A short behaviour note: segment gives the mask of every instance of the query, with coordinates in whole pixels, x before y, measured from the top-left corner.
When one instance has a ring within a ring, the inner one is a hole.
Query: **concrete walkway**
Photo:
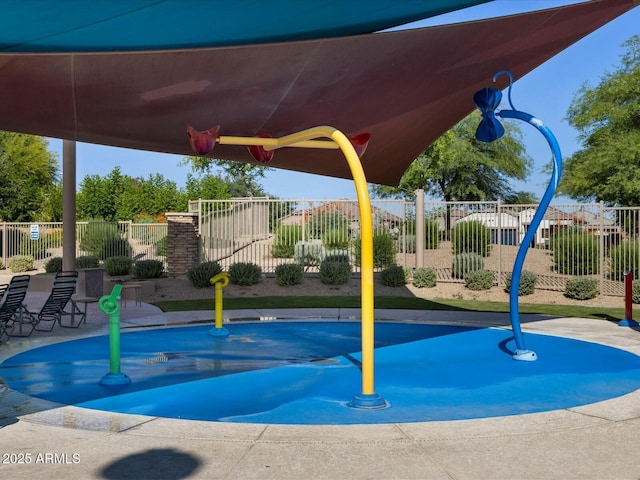
[[[203,422],[110,413],[52,404],[9,391],[0,408],[0,478],[13,479],[272,479],[620,479],[640,479],[640,391],[600,403],[551,412],[475,420],[397,424],[336,426],[302,426]],[[621,348],[640,355],[640,331],[604,321],[523,316],[525,331],[583,339]],[[53,342],[108,332],[108,318],[90,303],[88,324],[73,330],[57,328],[50,334],[38,332],[28,339],[14,339],[0,347],[0,361],[23,350]],[[508,325],[508,315],[463,312],[376,310],[376,318],[492,326]],[[131,301],[121,309],[122,328],[169,325],[211,320],[213,311],[164,314],[151,305],[134,306]],[[329,309],[303,310],[250,310],[225,312],[226,318],[358,318],[358,309]],[[27,301],[31,309],[45,300],[41,294],[29,294]]]

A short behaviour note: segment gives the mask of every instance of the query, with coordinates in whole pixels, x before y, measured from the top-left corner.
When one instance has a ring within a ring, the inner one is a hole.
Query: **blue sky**
[[[556,135],[564,158],[578,149],[577,133],[564,119],[574,95],[584,83],[595,87],[603,75],[614,70],[624,51],[621,44],[635,34],[640,34],[640,7],[637,7],[578,42],[515,83],[512,92],[514,106],[541,119]],[[106,175],[118,165],[124,175],[147,178],[151,173],[159,173],[183,187],[191,167],[179,165],[183,156],[156,153],[77,143],[77,184],[87,175]],[[356,199],[353,181],[275,169],[261,182],[267,192],[281,198],[332,199],[337,198]],[[419,26],[456,22],[551,7],[576,2],[568,0],[497,0],[490,3],[413,24]],[[534,160],[533,173],[526,182],[516,182],[513,189],[533,192],[541,198],[549,177],[541,172],[542,167],[550,161],[551,155],[546,141],[534,127],[521,123],[528,155]],[[49,148],[62,160],[62,140],[49,139]],[[572,200],[559,198],[555,202]]]

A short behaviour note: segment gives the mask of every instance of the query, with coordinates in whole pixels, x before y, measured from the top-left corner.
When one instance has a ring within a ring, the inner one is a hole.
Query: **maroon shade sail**
[[[185,129],[190,125],[198,132],[220,124],[219,135],[248,136],[267,134],[277,137],[318,125],[327,125],[340,129],[347,135],[372,134],[362,161],[369,182],[395,185],[411,162],[438,137],[474,109],[473,93],[486,85],[498,70],[508,69],[516,80],[575,42],[635,6],[633,0],[598,0],[531,13],[430,28],[328,39],[232,47],[141,52],[32,54],[0,54],[0,129],[120,147],[187,155],[193,155]],[[338,150],[278,149],[269,166],[350,179],[349,167]],[[216,145],[209,157],[257,163],[245,146]]]

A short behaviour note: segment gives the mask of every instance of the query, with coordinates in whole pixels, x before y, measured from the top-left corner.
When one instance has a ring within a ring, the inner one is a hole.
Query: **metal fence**
[[[149,259],[160,260],[166,265],[166,248],[167,224],[141,224],[129,222],[77,222],[76,227],[76,256],[95,255],[101,260],[115,256],[129,256],[136,260]],[[62,257],[63,225],[59,222],[50,223],[1,223],[0,242],[2,258],[2,265],[5,269],[10,265],[11,259],[17,256],[29,256],[33,258],[35,268],[42,268],[51,257]]]
[[[202,261],[216,260],[226,269],[235,262],[257,263],[265,273],[272,273],[279,264],[294,262],[303,265],[307,272],[317,272],[322,260],[332,256],[348,259],[357,273],[360,262],[360,220],[358,203],[354,200],[327,200],[244,198],[190,202],[189,211],[198,213]],[[439,282],[463,282],[465,278],[454,268],[462,257],[471,257],[485,269],[493,272],[496,285],[503,286],[512,269],[520,244],[531,223],[537,205],[506,205],[499,202],[428,202],[424,204],[424,229],[419,240],[416,231],[416,203],[402,200],[373,200],[372,207],[374,234],[374,265],[378,270],[395,263],[408,268],[429,267],[436,269]],[[537,288],[564,291],[567,280],[576,277],[596,278],[602,294],[624,296],[623,274],[628,270],[636,280],[640,277],[640,207],[607,207],[602,203],[590,204],[554,204],[548,210],[536,232],[525,261],[524,269],[537,274]],[[102,259],[117,255],[130,255],[134,260],[155,259],[166,262],[167,224],[79,222],[76,229],[76,256],[95,255]],[[49,258],[62,255],[62,223],[3,223],[0,232],[2,262],[5,269],[15,255],[33,256],[37,268],[42,267]],[[422,242],[425,250],[415,251]]]
[[[299,263],[308,271],[317,271],[322,259],[335,255],[349,258],[356,272],[359,265],[359,209],[356,200],[276,200],[265,198],[248,198],[220,201],[201,201],[190,204],[192,211],[200,212],[200,233],[202,241],[202,260],[216,260],[225,268],[236,262],[258,263],[264,272],[272,272],[282,263]],[[483,268],[493,272],[496,285],[503,286],[512,269],[518,250],[538,205],[506,205],[499,202],[427,202],[424,209],[424,255],[416,255],[416,203],[399,200],[373,200],[372,205],[374,228],[374,264],[378,270],[394,263],[410,268],[429,267],[436,269],[440,282],[464,282],[454,267],[460,255],[473,255]],[[640,239],[638,235],[640,208],[615,208],[597,204],[555,204],[550,207],[536,233],[523,268],[537,275],[537,288],[564,291],[567,280],[574,277],[588,277],[597,279],[602,295],[624,295],[623,275],[628,269],[637,280],[640,268]]]

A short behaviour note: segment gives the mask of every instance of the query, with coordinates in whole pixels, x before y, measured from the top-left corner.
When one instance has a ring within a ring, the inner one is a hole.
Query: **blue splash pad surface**
[[[229,338],[208,336],[210,326],[182,327],[122,333],[122,371],[133,380],[128,386],[101,386],[98,381],[109,371],[109,337],[103,336],[64,342],[23,352],[0,363],[0,374],[13,389],[32,396],[60,403],[114,412],[215,421],[285,424],[322,424],[395,423],[466,419],[539,412],[579,406],[620,396],[640,388],[640,357],[618,349],[587,342],[550,336],[527,334],[527,345],[540,356],[537,362],[520,362],[510,359],[510,351],[515,347],[509,330],[403,323],[376,323],[375,391],[390,404],[389,408],[370,411],[351,408],[346,404],[361,391],[360,353],[360,324],[356,322],[284,322],[228,324]]]

